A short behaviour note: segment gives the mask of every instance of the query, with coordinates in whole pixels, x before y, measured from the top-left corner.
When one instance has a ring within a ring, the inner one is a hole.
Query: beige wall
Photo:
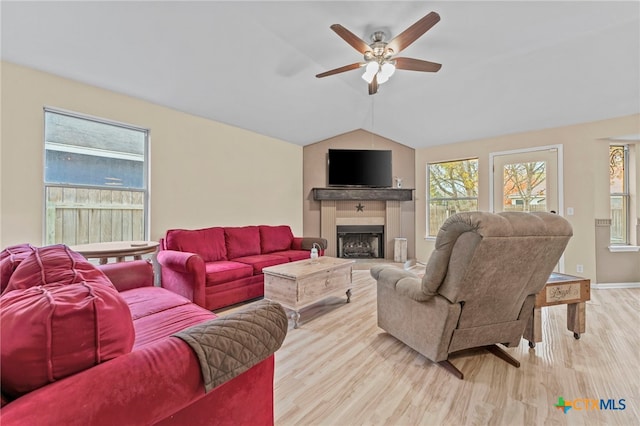
[[[415,188],[415,149],[406,146],[363,130],[358,130],[336,136],[304,147],[303,161],[304,169],[304,183],[303,192],[304,196],[303,209],[305,235],[320,235],[320,201],[313,201],[312,187],[327,187],[327,157],[328,149],[367,149],[392,150],[392,172],[394,177],[402,178],[402,188]],[[415,258],[415,202],[411,201],[401,202],[401,209],[402,237],[407,238],[407,255],[409,259]]]
[[[150,238],[157,241],[167,229],[177,227],[192,228],[218,225],[289,224],[297,236],[302,233],[302,147],[231,126],[179,112],[143,101],[2,61],[1,76],[1,145],[0,202],[2,206],[0,220],[0,247],[25,242],[41,244],[43,237],[43,106],[49,106],[140,126],[150,129],[151,179],[151,215]]]
[[[489,210],[489,153],[541,146],[562,144],[564,153],[564,207],[574,207],[574,216],[564,216],[572,223],[574,234],[565,253],[565,272],[576,275],[576,264],[584,264],[584,275],[596,283],[596,262],[595,219],[609,218],[608,155],[608,142],[605,138],[640,133],[640,115],[629,116],[577,125],[516,134],[416,150],[416,248],[418,261],[426,261],[434,247],[434,239],[426,239],[426,163],[467,158],[479,157],[479,210]],[[640,278],[637,274],[637,263],[626,261],[629,257],[621,256],[615,267],[630,271],[624,280],[630,282],[640,282]]]

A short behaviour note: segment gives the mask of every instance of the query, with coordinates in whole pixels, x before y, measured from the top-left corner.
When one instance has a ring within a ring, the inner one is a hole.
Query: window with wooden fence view
[[[147,170],[148,130],[49,109],[45,109],[45,240],[46,244],[61,243],[71,245],[101,242],[139,240],[146,240],[148,195],[147,190]]]
[[[611,217],[610,240],[610,244],[629,244],[630,240],[629,229],[629,210],[630,206],[629,202],[630,196],[628,182],[628,146],[624,145],[610,145],[609,150],[610,193],[610,213]]]
[[[427,217],[428,217],[427,230],[428,236],[436,236],[441,226],[448,217],[459,212],[478,210],[478,159],[468,159],[466,160],[436,163],[430,163],[427,167],[427,183],[429,199]]]

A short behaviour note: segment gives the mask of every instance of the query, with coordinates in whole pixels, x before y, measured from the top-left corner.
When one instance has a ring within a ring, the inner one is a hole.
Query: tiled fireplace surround
[[[337,256],[337,226],[368,225],[384,225],[384,253],[386,259],[393,259],[395,238],[402,237],[402,223],[401,200],[373,200],[361,199],[369,197],[371,193],[361,196],[358,192],[354,195],[346,195],[342,197],[351,199],[324,199],[323,194],[316,193],[315,198],[321,202],[320,218],[321,226],[321,237],[328,240],[327,256]],[[388,189],[392,195],[402,195],[394,198],[412,198],[411,190]]]

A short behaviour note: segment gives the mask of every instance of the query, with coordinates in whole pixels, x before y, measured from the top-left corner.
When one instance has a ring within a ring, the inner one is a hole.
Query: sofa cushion
[[[177,306],[184,305],[192,303],[189,299],[163,288],[157,287],[142,287],[121,292],[120,295],[127,304],[131,313],[132,320],[135,321],[143,317],[150,316]]]
[[[253,270],[251,266],[243,263],[232,261],[220,261],[218,262],[210,262],[205,264],[206,284],[207,286],[219,284],[237,280],[243,278],[253,276]]]
[[[234,260],[237,258],[247,256],[257,255],[261,253],[259,228],[256,226],[248,226],[244,227],[228,227],[224,228],[225,238],[226,242],[227,256],[228,260]]]
[[[50,383],[131,351],[134,340],[134,330],[129,308],[117,291],[108,283],[82,281],[72,285],[56,284],[41,285],[6,292],[0,298],[0,320],[2,327],[0,338],[0,361],[2,365],[1,385],[3,392],[12,397],[17,397]]]
[[[210,261],[227,260],[227,254],[224,229],[220,227],[212,227],[203,229],[193,230],[176,229],[167,231],[165,243],[167,249],[198,254],[206,262]]]
[[[276,254],[263,254],[261,255],[247,256],[234,259],[237,262],[241,262],[250,265],[253,269],[253,274],[262,274],[262,270],[263,268],[280,264],[286,263],[289,261],[287,257],[275,255]]]
[[[259,227],[261,248],[261,253],[264,254],[291,249],[290,248],[294,237],[290,227],[286,225],[276,226],[271,226],[263,225]]]
[[[158,287],[143,287],[124,291],[120,294],[128,305],[131,312],[135,334],[134,351],[145,345],[151,344],[165,338],[178,331],[191,326],[216,317],[212,312],[192,303],[186,298],[166,289]]]
[[[290,261],[295,261],[309,259],[310,257],[310,251],[306,250],[287,250],[283,251],[278,251],[271,254],[286,257]]]
[[[19,264],[11,276],[5,291],[7,292],[18,289],[26,289],[31,287],[57,283],[62,284],[74,284],[86,281],[97,282],[114,288],[110,280],[94,265],[90,263],[81,255],[60,244],[35,248]]]
[[[2,294],[7,286],[10,278],[14,271],[22,260],[23,260],[36,249],[30,244],[20,244],[5,248],[0,254],[0,294]]]

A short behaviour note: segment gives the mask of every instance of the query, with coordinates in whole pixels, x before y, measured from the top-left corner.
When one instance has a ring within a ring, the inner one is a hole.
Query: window
[[[427,186],[428,190],[427,217],[427,235],[431,237],[436,236],[439,229],[446,219],[457,212],[472,211],[478,211],[478,159],[467,159],[466,160],[436,163],[430,163],[427,167]]]
[[[45,244],[63,243],[69,245],[115,241],[146,240],[148,224],[148,131],[144,129],[61,111],[45,108],[45,142],[44,180],[45,184]]]
[[[628,145],[610,145],[609,150],[610,195],[610,213],[611,217],[610,240],[610,244],[630,244],[630,221],[629,164],[629,149]]]

